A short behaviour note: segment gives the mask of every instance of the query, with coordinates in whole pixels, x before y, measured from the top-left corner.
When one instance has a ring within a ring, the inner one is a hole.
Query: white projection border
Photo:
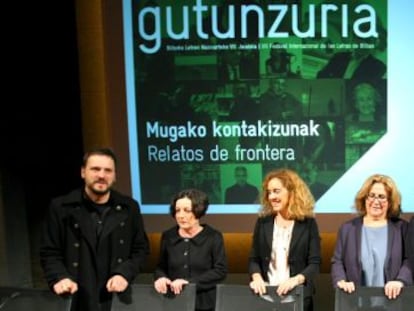
[[[364,180],[371,174],[378,173],[389,175],[395,180],[402,195],[402,206],[403,212],[414,212],[414,184],[410,176],[414,173],[414,163],[412,159],[414,152],[414,142],[411,136],[414,132],[414,92],[411,78],[414,68],[414,62],[412,52],[414,48],[414,44],[410,37],[409,31],[411,27],[407,24],[413,24],[410,14],[414,8],[413,2],[406,0],[402,1],[388,1],[388,40],[387,44],[388,54],[387,66],[388,74],[387,100],[388,110],[388,133],[377,143],[349,170],[330,189],[317,203],[316,211],[320,213],[346,213],[352,210],[353,198]]]

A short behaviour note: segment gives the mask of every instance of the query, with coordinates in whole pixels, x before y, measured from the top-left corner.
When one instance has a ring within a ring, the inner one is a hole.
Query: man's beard
[[[110,192],[110,188],[109,186],[106,188],[102,190],[100,189],[95,188],[93,185],[89,187],[90,190],[93,194],[98,195],[104,195]]]

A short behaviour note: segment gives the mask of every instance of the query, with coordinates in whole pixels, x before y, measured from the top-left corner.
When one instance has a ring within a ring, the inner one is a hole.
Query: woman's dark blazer
[[[304,293],[304,297],[311,296],[314,292],[313,277],[319,273],[321,261],[320,246],[320,238],[318,226],[314,218],[306,218],[302,221],[295,221],[292,233],[288,256],[288,262],[290,270],[290,276],[294,276],[301,273],[305,276]],[[253,237],[252,249],[249,258],[249,274],[260,273],[265,281],[268,281],[268,273],[271,256],[272,243],[274,224],[274,216],[267,216],[258,219],[255,226]]]
[[[335,288],[338,281],[343,280],[355,282],[355,286],[362,285],[361,241],[361,236],[363,221],[363,217],[357,217],[341,225],[338,234],[334,254],[332,259],[331,274],[333,284]],[[388,238],[387,249],[384,267],[385,282],[396,280],[402,281],[406,285],[412,285],[412,275],[409,267],[409,263],[404,249],[405,237],[407,229],[407,222],[399,218],[388,219]]]
[[[413,278],[413,284],[414,282],[414,217],[413,215],[409,223],[406,238],[407,245],[406,247],[409,260],[410,264],[410,266]]]

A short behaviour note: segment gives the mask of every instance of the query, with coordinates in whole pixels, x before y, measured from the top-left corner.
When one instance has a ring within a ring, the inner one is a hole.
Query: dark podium
[[[22,288],[16,287],[0,287],[0,310],[5,311],[70,311],[71,301],[70,297],[61,297],[52,293],[49,289]]]
[[[385,311],[409,311],[414,310],[414,286],[411,286],[402,288],[402,293],[395,299],[389,300],[384,294],[384,287],[357,287],[355,291],[351,294],[346,293],[342,290],[336,288],[335,295],[335,311],[346,311],[350,310],[361,311]]]
[[[196,287],[195,283],[186,285],[183,291],[180,295],[169,294],[163,295],[156,292],[152,284],[132,284],[126,292],[118,294],[114,294],[112,304],[112,311],[130,311],[134,310],[169,311],[194,311],[195,307]]]
[[[235,285],[219,284],[217,286],[216,307],[216,311],[250,311],[254,310],[267,311],[303,311],[303,286],[300,286],[291,291],[288,295],[281,297],[276,294],[277,287],[273,286],[267,286],[267,295],[259,296],[253,293],[249,286],[245,285]]]

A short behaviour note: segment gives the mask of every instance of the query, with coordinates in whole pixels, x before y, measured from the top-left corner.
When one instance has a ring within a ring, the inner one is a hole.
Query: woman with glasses
[[[407,222],[399,217],[401,212],[401,196],[394,181],[388,176],[376,174],[369,177],[364,183],[355,197],[355,207],[359,216],[344,223],[339,230],[332,262],[331,274],[334,287],[338,287],[348,293],[354,292],[356,287],[360,286],[377,287],[383,287],[385,296],[389,299],[396,299],[401,292],[403,287],[412,284],[412,276],[407,257],[404,251],[404,246],[407,227]]]

